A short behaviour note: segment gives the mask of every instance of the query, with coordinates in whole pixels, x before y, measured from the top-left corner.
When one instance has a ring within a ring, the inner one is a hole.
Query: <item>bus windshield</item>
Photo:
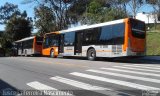
[[[46,48],[54,46],[58,46],[59,44],[58,40],[59,42],[59,35],[53,34],[48,34],[50,35],[46,35],[43,43],[43,47]]]
[[[144,39],[145,37],[145,23],[140,21],[135,20],[131,20],[131,26],[132,32],[132,36],[137,38]]]

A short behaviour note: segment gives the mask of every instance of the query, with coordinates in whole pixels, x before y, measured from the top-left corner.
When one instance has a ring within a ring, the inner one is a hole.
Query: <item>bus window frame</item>
[[[146,38],[145,27],[145,23],[141,21],[133,19],[130,19],[131,31],[132,36],[135,38],[141,39],[145,39]],[[142,27],[140,27],[138,26],[138,28],[133,28],[136,27],[137,27],[136,25],[138,24],[138,22],[140,26],[140,23]],[[143,23],[143,27],[142,25]],[[133,26],[134,26],[134,27],[133,27]]]
[[[58,47],[59,46],[59,38],[60,38],[59,34],[48,34],[46,35],[43,40],[43,44],[42,45],[43,45],[43,47],[45,50],[46,48],[50,48],[50,47]],[[53,42],[50,42],[53,41],[53,40],[56,41],[53,45]],[[46,40],[48,41],[48,44],[46,45]],[[55,36],[56,36],[56,39],[55,39]],[[50,39],[51,41],[48,40]],[[54,37],[54,38],[53,37]],[[52,43],[52,44],[51,44]],[[55,43],[56,43],[56,44]]]

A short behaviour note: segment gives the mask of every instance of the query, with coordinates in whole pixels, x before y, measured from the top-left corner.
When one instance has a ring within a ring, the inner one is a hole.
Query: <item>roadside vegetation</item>
[[[147,55],[160,55],[160,25],[157,25],[156,28],[156,30],[154,26],[148,31],[147,32],[147,43],[146,41],[147,45]]]

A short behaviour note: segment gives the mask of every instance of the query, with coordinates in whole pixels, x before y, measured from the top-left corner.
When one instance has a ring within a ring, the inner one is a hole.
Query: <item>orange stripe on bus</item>
[[[112,50],[96,50],[96,52],[112,52]]]
[[[74,50],[63,50],[66,52],[74,52]]]

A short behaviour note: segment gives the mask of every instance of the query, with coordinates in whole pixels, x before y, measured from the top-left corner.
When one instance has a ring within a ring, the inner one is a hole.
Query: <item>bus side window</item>
[[[64,45],[67,46],[73,46],[75,42],[75,32],[67,32],[69,33],[65,33],[64,36]]]
[[[94,29],[90,29],[86,30],[83,34],[83,39],[84,37],[83,42],[83,44],[86,45],[93,45],[91,44],[97,45],[98,43],[101,32],[101,28],[92,28]]]
[[[126,24],[122,23],[119,23],[121,24],[116,24],[112,26],[113,31],[112,29],[113,33],[113,45],[122,44],[124,43],[124,33],[125,29],[124,31],[125,27],[124,25]]]
[[[111,45],[113,40],[112,41],[113,38],[113,36],[112,33],[113,35],[112,30],[112,26],[110,25],[108,26],[106,26],[102,27],[100,38],[99,41],[100,39],[101,44]]]

